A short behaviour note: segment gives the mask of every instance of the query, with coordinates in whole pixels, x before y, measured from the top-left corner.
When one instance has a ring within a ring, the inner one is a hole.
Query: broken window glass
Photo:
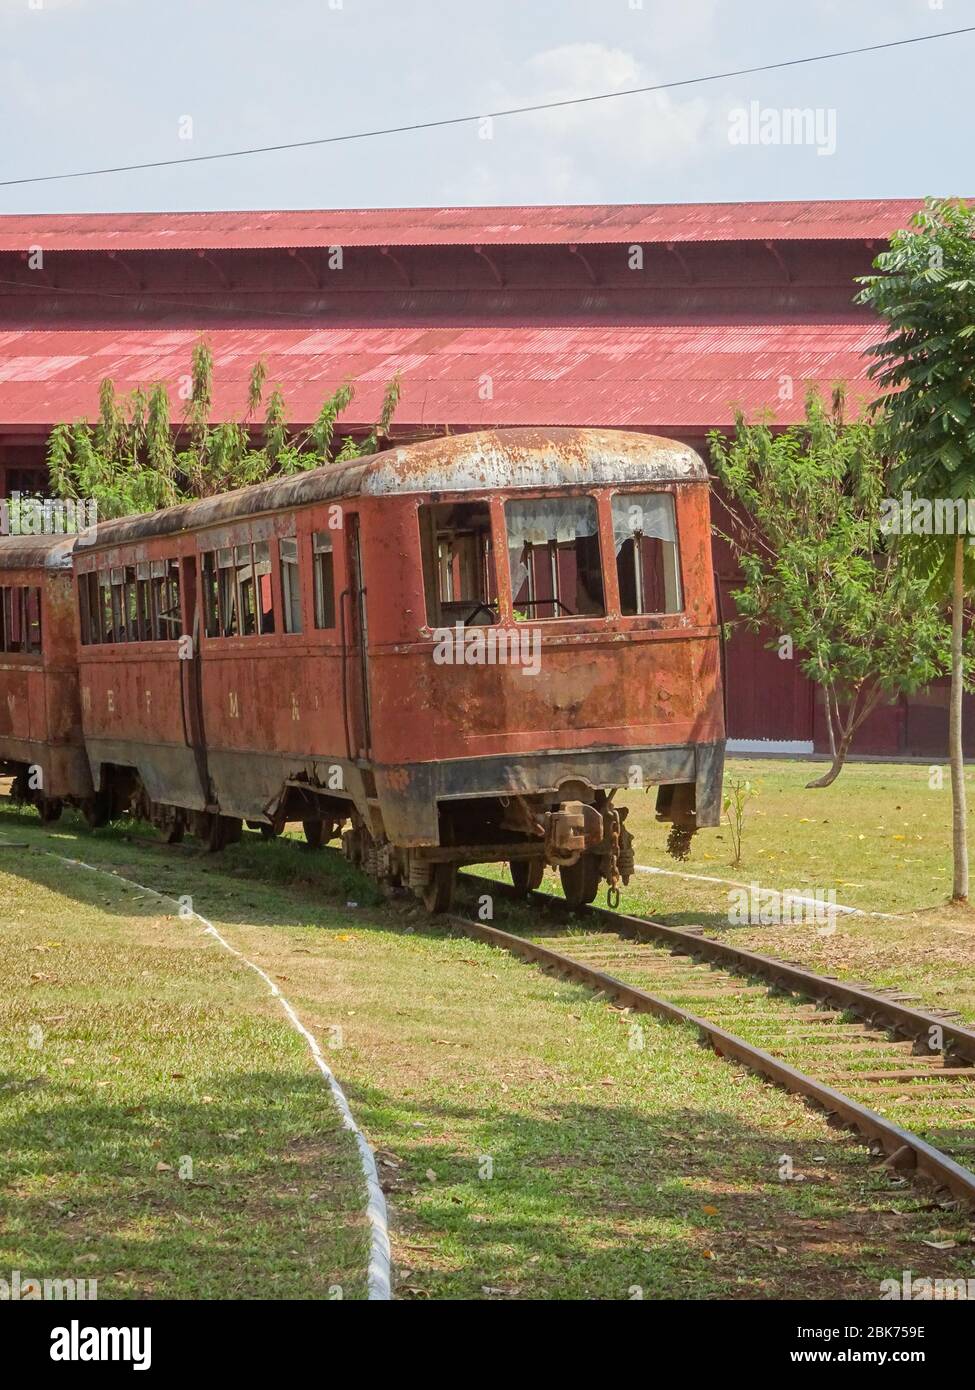
[[[263,634],[275,632],[271,570],[270,549],[268,542],[255,542],[253,547],[255,580],[258,611],[259,631]]]
[[[498,622],[496,580],[491,533],[489,503],[478,501],[420,506],[419,516],[427,617],[430,626],[489,625]]]
[[[239,630],[238,621],[236,575],[232,547],[225,547],[217,551],[218,577],[218,594],[222,636],[236,636]]]
[[[203,554],[203,587],[205,631],[208,638],[220,637],[220,619],[218,589],[218,577],[216,561],[216,552],[210,551]]]
[[[245,636],[255,634],[257,630],[257,616],[256,593],[251,546],[249,543],[235,546],[235,565],[237,576],[238,607],[240,626],[240,635]]]

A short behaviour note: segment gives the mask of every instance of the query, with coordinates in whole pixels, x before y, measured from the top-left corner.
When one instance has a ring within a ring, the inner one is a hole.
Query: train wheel
[[[182,842],[184,838],[186,827],[184,818],[177,813],[171,825],[162,831],[165,842],[169,844],[178,844]]]
[[[29,803],[31,797],[28,773],[20,770],[15,776],[12,781],[9,793],[9,798],[14,804],[21,805]]]
[[[46,824],[56,822],[61,816],[63,808],[63,801],[58,798],[41,797],[37,803],[37,810],[42,823]]]
[[[219,817],[223,827],[222,832],[223,839],[220,848],[224,848],[229,845],[239,843],[242,837],[243,823],[242,818],[223,816]]]
[[[571,866],[560,866],[559,872],[566,901],[572,908],[592,903],[597,894],[601,878],[599,858],[591,854],[582,854]]]
[[[89,829],[98,829],[108,824],[111,818],[112,806],[110,792],[101,791],[92,796],[83,800],[81,804],[82,812]]]
[[[422,898],[425,908],[432,914],[446,913],[452,905],[456,881],[457,867],[454,863],[439,862],[430,865],[430,878],[422,890]]]
[[[208,852],[215,853],[222,851],[229,844],[238,842],[241,838],[243,822],[239,819],[208,812],[201,812],[196,814],[194,825],[194,832],[198,838],[204,841]]]
[[[167,804],[149,803],[149,819],[166,844],[177,844],[182,842],[186,829],[186,816],[182,809]]]
[[[514,886],[519,893],[526,894],[539,888],[543,879],[545,865],[543,859],[509,861],[509,868]]]
[[[302,823],[305,839],[309,848],[318,849],[322,847],[326,840],[331,838],[332,824],[321,819],[305,819]]]

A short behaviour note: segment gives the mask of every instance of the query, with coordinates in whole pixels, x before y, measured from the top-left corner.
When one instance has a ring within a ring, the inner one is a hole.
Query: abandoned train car
[[[630,874],[634,858],[618,789],[658,786],[658,818],[671,822],[676,843],[719,818],[724,732],[705,467],[694,451],[674,441],[612,430],[496,430],[424,442],[144,516],[106,523],[75,556],[82,721],[99,820],[131,808],[176,839],[189,827],[217,849],[249,822],[272,834],[299,818],[313,844],[342,833],[345,851],[382,882],[410,885],[433,911],[449,906],[458,865],[507,860],[520,887],[536,886],[546,864],[559,866],[566,896],[581,904]]]
[[[73,536],[24,536],[0,537],[0,670],[3,676],[0,703],[0,773],[13,778],[11,794],[15,801],[34,804],[44,822],[57,820],[66,802],[89,808],[93,791],[81,728],[72,575]]]

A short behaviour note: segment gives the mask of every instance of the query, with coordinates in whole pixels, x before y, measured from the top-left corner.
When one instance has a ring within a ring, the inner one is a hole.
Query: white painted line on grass
[[[708,875],[696,874],[636,864],[635,869],[642,873],[669,876],[749,890],[753,888],[760,894],[777,894],[783,902],[787,901],[821,907],[823,905],[815,899],[792,892],[765,888],[755,884],[749,884]],[[896,914],[865,910],[837,903],[831,903],[828,908],[838,913],[856,916],[868,916],[896,920]]]
[[[368,1193],[367,1212],[371,1232],[368,1277],[368,1299],[373,1300],[391,1300],[391,1264],[387,1206],[379,1180],[374,1152],[355,1121],[345,1094],[323,1055],[317,1040],[303,1024],[292,1006],[268,974],[227,941],[207,919],[191,908],[190,914],[204,925],[205,931],[264,980],[298,1033],[305,1039],[316,1065],[327,1082],[345,1128],[354,1134]],[[116,872],[45,850],[41,852],[70,866],[82,868],[128,884],[182,909],[182,904],[170,895],[139,883]]]

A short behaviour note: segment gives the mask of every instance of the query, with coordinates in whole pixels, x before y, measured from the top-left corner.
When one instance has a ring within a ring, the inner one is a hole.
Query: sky
[[[0,0],[0,181],[95,167],[190,156],[446,118],[699,76],[975,24],[974,0],[580,0]],[[893,50],[566,109],[295,151],[80,179],[0,188],[0,213],[416,206],[543,203],[637,203],[920,196],[975,193],[973,122],[970,95],[975,59],[975,33]],[[795,127],[783,111],[809,112]]]

